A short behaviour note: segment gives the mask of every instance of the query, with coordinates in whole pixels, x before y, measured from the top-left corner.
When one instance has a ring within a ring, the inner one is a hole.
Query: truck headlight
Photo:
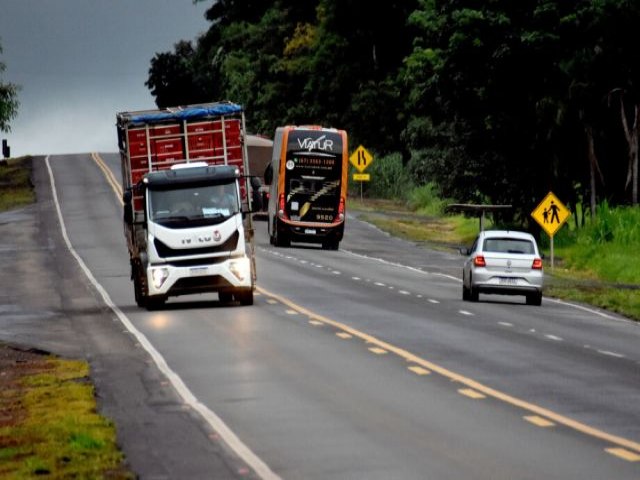
[[[234,276],[240,281],[242,281],[250,276],[250,263],[248,258],[242,258],[240,259],[232,260],[229,265],[229,269]]]
[[[157,289],[161,288],[164,283],[169,276],[169,272],[167,268],[156,268],[152,270],[152,278],[154,286]]]

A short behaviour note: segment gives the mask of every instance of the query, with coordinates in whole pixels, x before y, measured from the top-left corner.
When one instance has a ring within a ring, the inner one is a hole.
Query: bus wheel
[[[290,245],[290,241],[285,234],[280,231],[275,227],[274,228],[274,245],[278,247],[289,247]]]

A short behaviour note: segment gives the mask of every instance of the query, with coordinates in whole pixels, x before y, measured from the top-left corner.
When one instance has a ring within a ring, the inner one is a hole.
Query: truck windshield
[[[235,183],[180,188],[167,190],[148,190],[149,219],[158,224],[169,227],[178,228],[216,224],[224,221],[240,211],[239,202]]]

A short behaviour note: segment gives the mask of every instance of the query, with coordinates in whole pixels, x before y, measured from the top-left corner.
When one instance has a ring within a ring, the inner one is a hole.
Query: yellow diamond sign
[[[354,152],[349,159],[352,165],[361,173],[364,171],[373,160],[372,156],[361,144]]]
[[[542,200],[538,206],[531,214],[531,215],[540,225],[550,237],[553,237],[566,221],[571,214],[571,213],[559,199],[551,192],[549,192],[546,197]]]

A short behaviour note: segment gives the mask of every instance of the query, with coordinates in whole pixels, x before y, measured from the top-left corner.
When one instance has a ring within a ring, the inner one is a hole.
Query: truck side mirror
[[[132,197],[132,193],[130,188],[123,193],[123,204],[124,202],[123,211],[123,219],[125,223],[129,225],[133,224],[134,217],[133,212]]]
[[[271,184],[273,180],[273,167],[271,163],[269,163],[266,168],[263,175],[264,181],[266,185],[271,185]]]

